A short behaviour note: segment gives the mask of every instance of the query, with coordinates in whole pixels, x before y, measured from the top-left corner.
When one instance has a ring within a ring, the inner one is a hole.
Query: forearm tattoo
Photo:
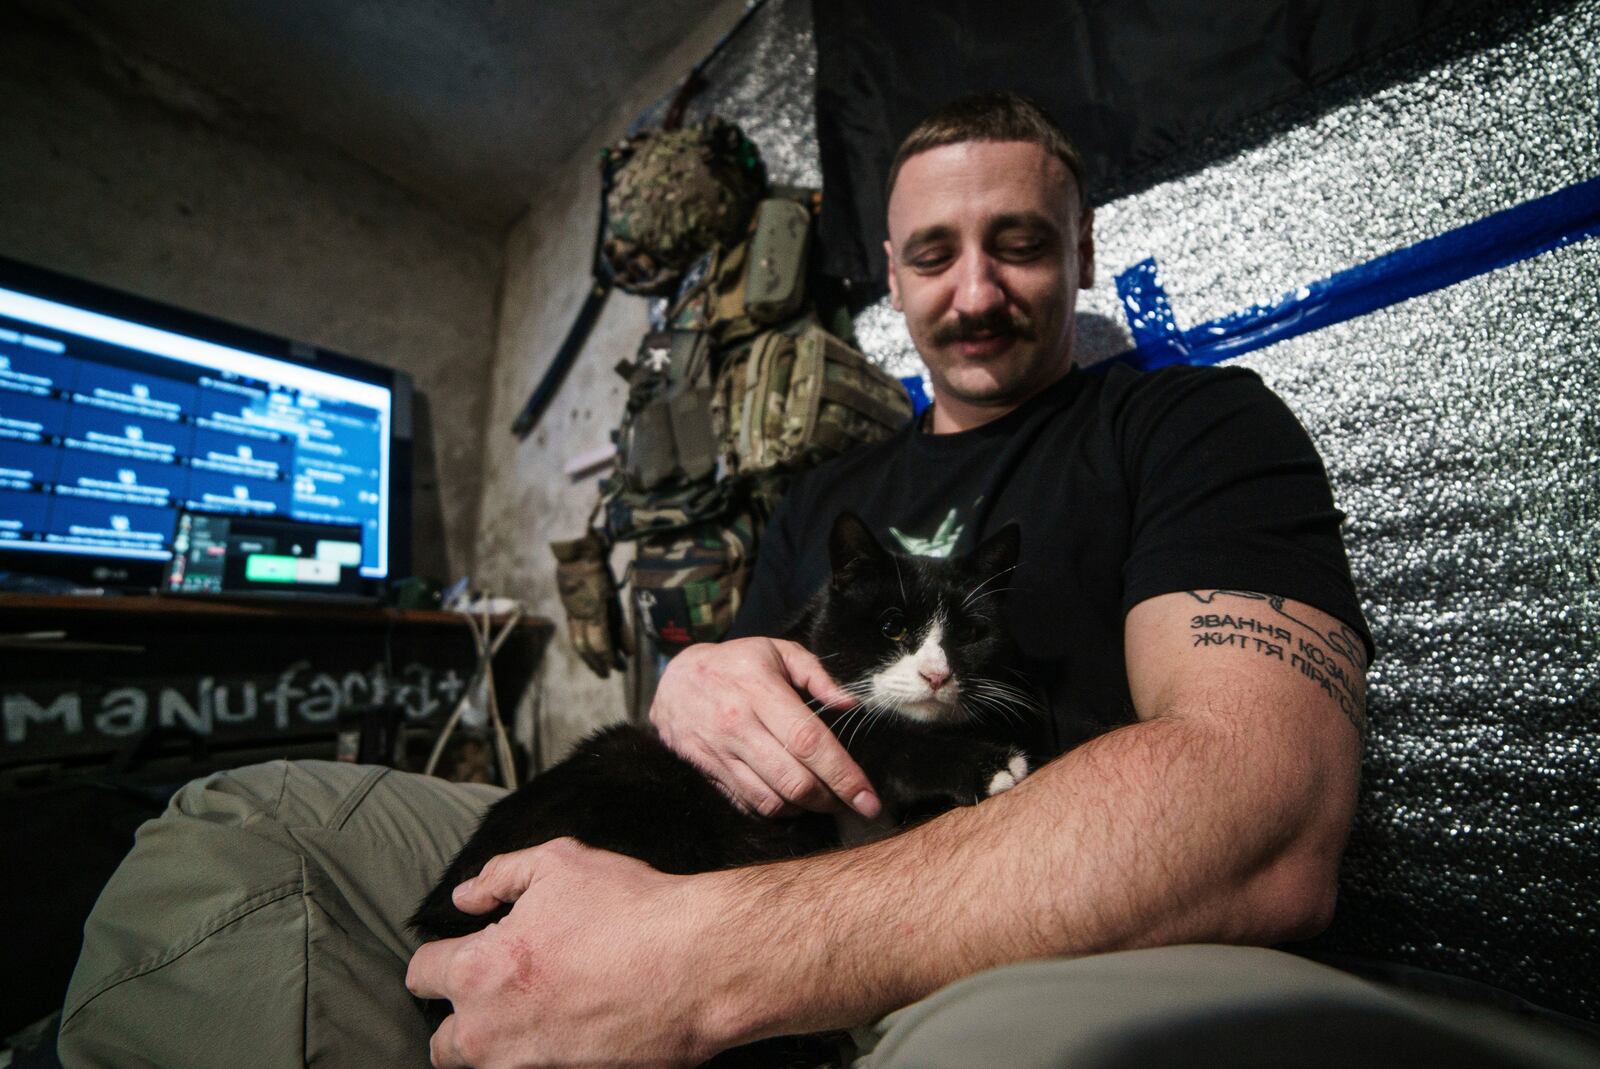
[[[1286,612],[1283,597],[1239,590],[1218,590],[1205,593],[1188,591],[1189,596],[1210,609],[1191,618],[1192,648],[1230,650],[1280,661],[1313,682],[1329,695],[1359,734],[1365,732],[1365,648],[1357,632],[1341,623],[1327,633]],[[1219,598],[1242,599],[1256,604],[1247,607],[1217,602]]]

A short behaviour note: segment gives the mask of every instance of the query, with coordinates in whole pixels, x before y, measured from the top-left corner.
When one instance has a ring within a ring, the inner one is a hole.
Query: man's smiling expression
[[[888,209],[890,285],[894,306],[904,313],[911,337],[928,367],[935,394],[935,431],[966,430],[1006,413],[1063,376],[1071,365],[1076,291],[1091,284],[1093,263],[1092,212],[1079,213],[1076,187],[1066,166],[1040,145],[1023,141],[967,141],[931,149],[906,159],[896,181]]]

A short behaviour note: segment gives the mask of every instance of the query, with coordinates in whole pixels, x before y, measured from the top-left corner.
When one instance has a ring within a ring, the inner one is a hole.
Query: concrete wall
[[[597,158],[600,149],[623,135],[632,119],[673,87],[739,17],[743,0],[723,0],[656,70],[640,81],[591,140],[537,192],[526,215],[506,236],[498,337],[490,380],[483,448],[483,499],[477,551],[479,585],[496,593],[516,597],[559,624],[539,685],[541,752],[546,761],[558,758],[589,729],[624,716],[625,692],[619,676],[600,681],[575,656],[566,637],[548,542],[580,535],[596,498],[594,474],[575,481],[562,471],[572,457],[605,444],[619,420],[625,397],[624,383],[612,370],[618,361],[633,354],[647,326],[647,302],[641,298],[614,293],[563,388],[534,433],[519,443],[508,428],[559,346],[587,291],[599,193]],[[630,554],[620,548],[618,565]]]
[[[481,484],[479,454],[501,255],[498,235],[463,227],[367,167],[209,94],[170,71],[125,53],[98,37],[91,26],[0,4],[0,254],[169,303],[405,370],[415,377],[434,440],[418,442],[423,461],[436,457],[436,473],[424,462],[418,475],[417,570],[449,577],[471,571]]]

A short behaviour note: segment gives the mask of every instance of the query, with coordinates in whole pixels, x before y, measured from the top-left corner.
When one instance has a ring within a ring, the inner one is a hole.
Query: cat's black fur
[[[1015,524],[997,533],[969,557],[946,562],[886,553],[859,519],[843,513],[830,537],[831,578],[787,634],[819,657],[832,678],[863,699],[856,708],[821,712],[872,781],[891,823],[901,825],[983,799],[1020,754],[1036,745],[1037,722],[1025,713],[1031,703],[1013,675],[1014,650],[999,611],[1019,546]],[[564,836],[644,860],[662,872],[689,874],[799,856],[839,844],[832,819],[811,814],[792,820],[770,820],[743,812],[646,727],[628,724],[602,729],[581,742],[571,755],[495,804],[409,922],[427,940],[469,934],[504,916],[509,906],[480,916],[461,913],[450,899],[454,886],[478,873],[489,858]],[[925,723],[864,694],[867,678],[920,641],[930,620],[942,613],[945,652],[960,701],[949,722]]]

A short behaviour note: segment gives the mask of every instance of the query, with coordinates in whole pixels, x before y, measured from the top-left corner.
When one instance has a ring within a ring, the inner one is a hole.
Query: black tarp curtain
[[[932,108],[969,93],[1008,88],[1031,96],[1071,135],[1084,155],[1093,202],[1127,191],[1169,161],[1215,144],[1220,153],[1237,145],[1230,135],[1246,120],[1270,113],[1437,30],[1496,8],[1495,0],[1229,0],[1118,0],[1098,3],[1055,0],[812,0],[817,54],[817,125],[825,195],[820,231],[825,273],[849,281],[866,300],[885,292],[884,184],[897,142]]]

